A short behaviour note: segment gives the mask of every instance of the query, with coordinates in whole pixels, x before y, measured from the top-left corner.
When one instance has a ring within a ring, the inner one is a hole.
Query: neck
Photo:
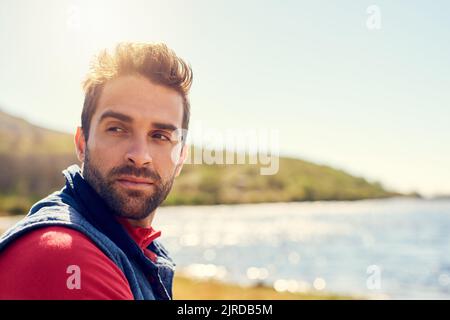
[[[156,210],[150,214],[150,215],[143,219],[135,220],[137,219],[127,219],[127,220],[132,226],[136,227],[147,228],[151,227],[154,216],[155,216]]]

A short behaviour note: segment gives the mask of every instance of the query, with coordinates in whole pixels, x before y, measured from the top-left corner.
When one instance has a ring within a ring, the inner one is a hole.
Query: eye
[[[155,138],[162,141],[171,141],[171,139],[166,135],[159,133],[154,133],[152,136],[152,138]]]
[[[116,127],[110,127],[106,130],[109,132],[111,132],[120,133],[126,131],[123,128],[115,126]]]

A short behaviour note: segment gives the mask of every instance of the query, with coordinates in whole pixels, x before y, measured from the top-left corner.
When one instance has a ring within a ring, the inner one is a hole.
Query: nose
[[[131,144],[125,156],[127,162],[131,162],[137,167],[147,166],[152,163],[152,156],[151,158],[149,147],[145,139],[135,139]]]

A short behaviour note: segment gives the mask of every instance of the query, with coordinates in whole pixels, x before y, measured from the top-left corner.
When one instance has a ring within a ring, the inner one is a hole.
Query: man
[[[164,201],[170,191],[175,177],[179,175],[187,154],[185,142],[190,113],[188,94],[192,81],[192,70],[185,62],[163,44],[120,43],[113,53],[103,52],[94,61],[84,85],[85,97],[81,120],[75,136],[76,153],[83,167],[72,166],[63,171],[66,181],[65,187],[36,203],[25,218],[5,233],[0,239],[0,299],[171,299],[174,264],[167,251],[156,239],[162,233],[151,228],[157,207]]]

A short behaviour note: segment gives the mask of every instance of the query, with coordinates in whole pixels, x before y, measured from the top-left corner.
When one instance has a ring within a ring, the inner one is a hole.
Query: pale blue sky
[[[204,1],[33,1],[0,0],[0,108],[40,125],[70,132],[79,124],[83,97],[80,84],[92,55],[102,48],[111,47],[118,41],[163,41],[192,64],[195,78],[191,96],[192,108],[192,122],[215,128],[270,128],[279,130],[281,153],[335,166],[402,191],[417,190],[426,194],[450,192],[450,40],[450,2],[443,1]],[[369,30],[366,26],[368,5],[377,5],[381,11],[381,30]]]

